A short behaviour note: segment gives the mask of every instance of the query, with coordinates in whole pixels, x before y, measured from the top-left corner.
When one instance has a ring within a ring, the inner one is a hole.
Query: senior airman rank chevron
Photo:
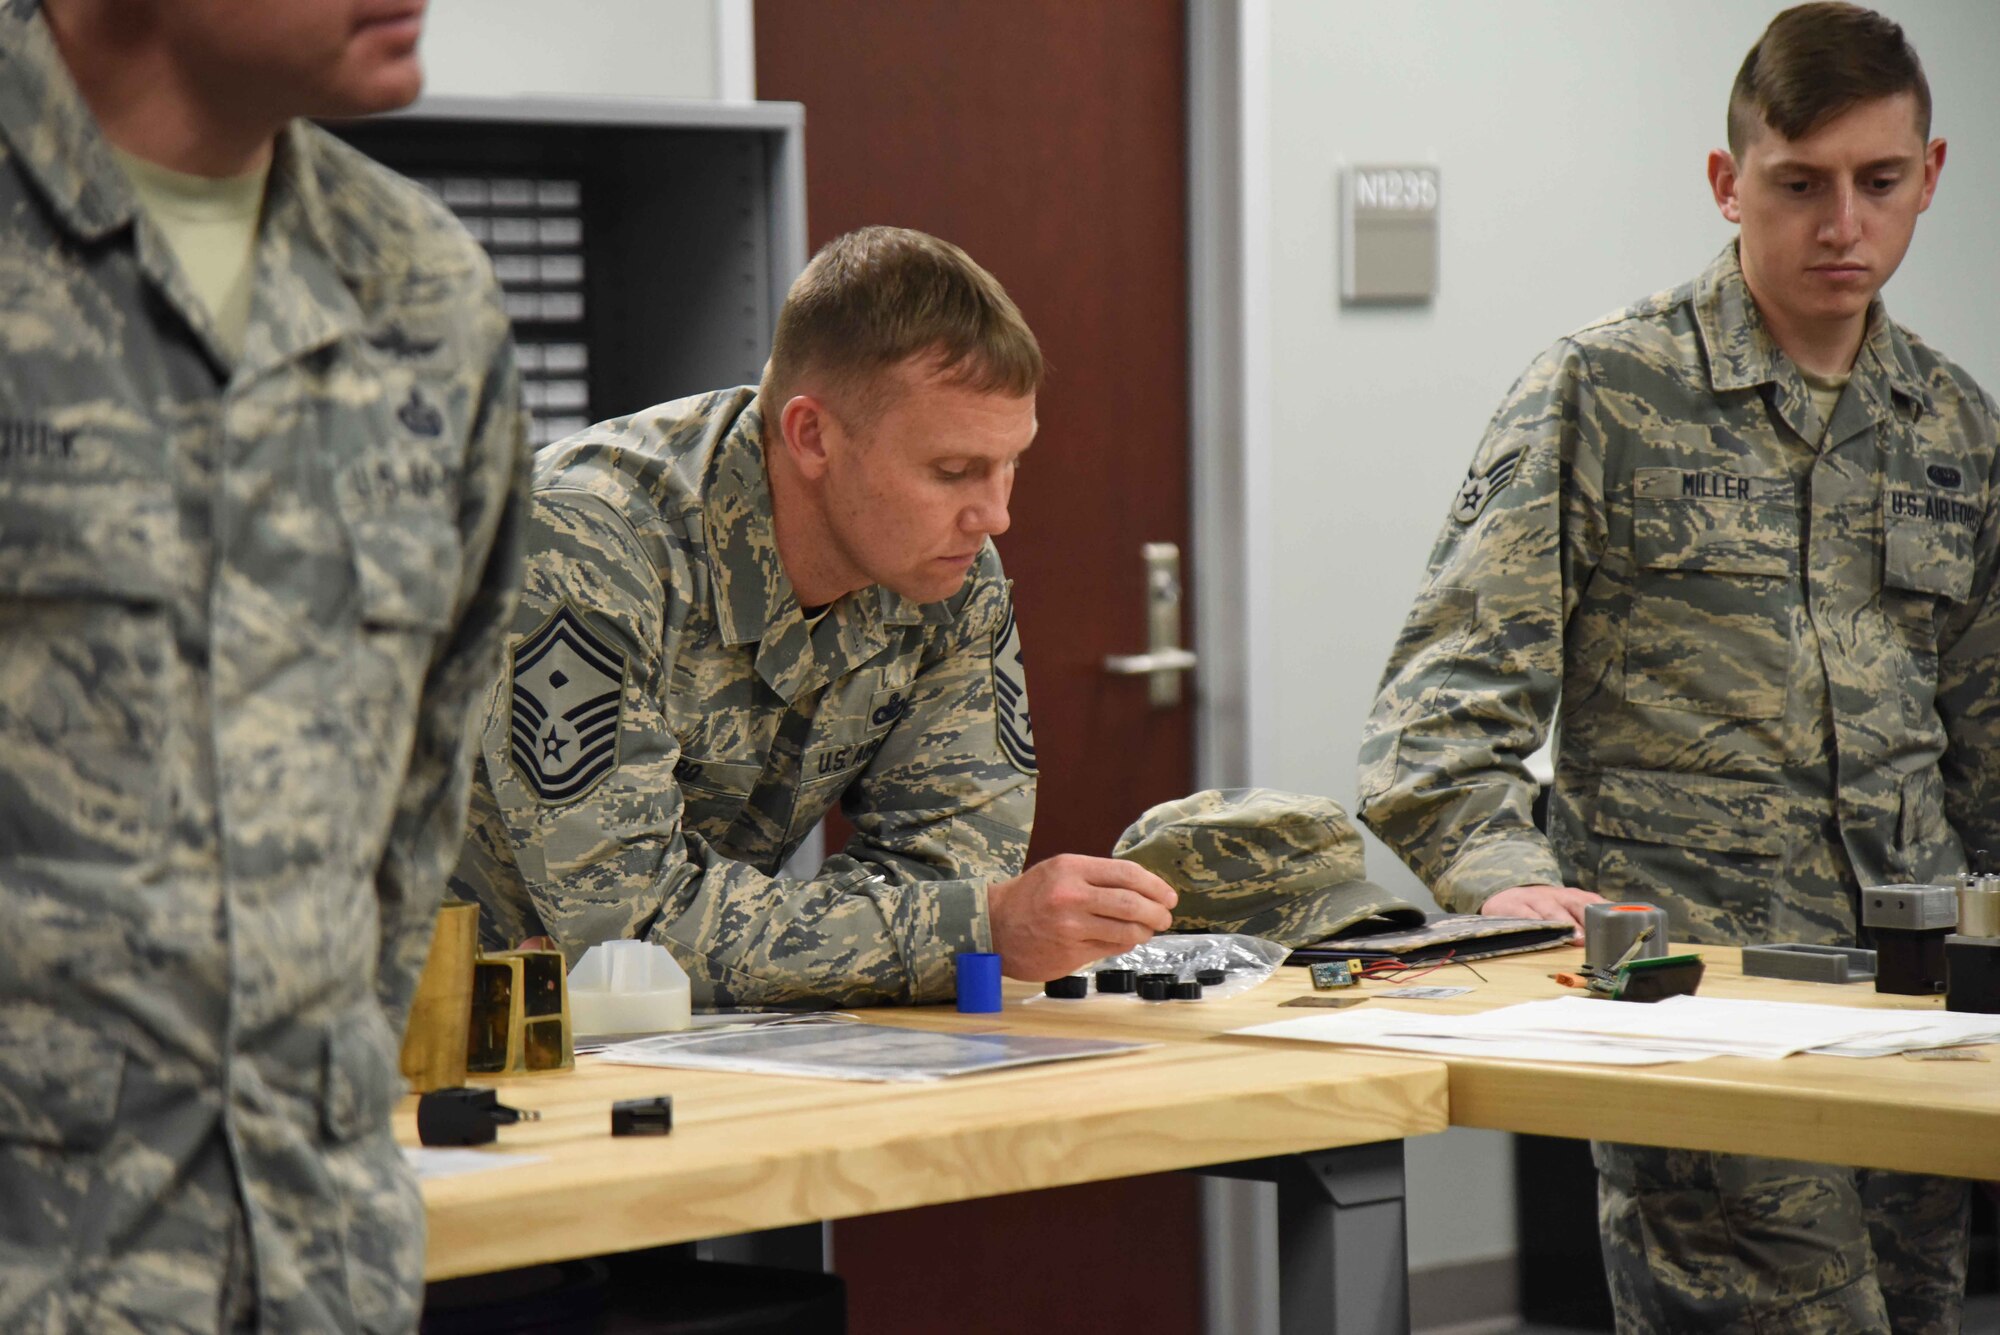
[[[626,656],[591,629],[585,619],[565,602],[537,630],[512,646],[512,761],[516,771],[541,803],[565,803],[585,795],[616,768]]]
[[[1453,510],[1454,519],[1463,524],[1470,524],[1479,516],[1493,496],[1506,487],[1521,460],[1523,451],[1517,451],[1491,465],[1485,474],[1469,473],[1459,492]]]
[[[1038,774],[1036,751],[1025,688],[1025,675],[1013,606],[1010,598],[1004,623],[995,634],[991,659],[999,741],[1001,749],[1011,764],[1026,775]]]

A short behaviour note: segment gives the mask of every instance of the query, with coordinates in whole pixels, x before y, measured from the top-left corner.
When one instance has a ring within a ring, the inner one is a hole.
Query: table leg
[[[731,1262],[810,1271],[829,1271],[830,1227],[821,1222],[711,1239],[696,1244],[702,1260]]]
[[[1209,1175],[1273,1182],[1277,1185],[1281,1332],[1294,1335],[1407,1335],[1409,1324],[1403,1142],[1393,1141],[1198,1169]]]

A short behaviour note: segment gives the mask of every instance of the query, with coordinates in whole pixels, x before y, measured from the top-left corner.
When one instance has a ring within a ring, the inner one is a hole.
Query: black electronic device
[[[1945,937],[1944,947],[1947,963],[1948,979],[1946,1008],[1951,1011],[1977,1013],[2000,1013],[2000,938],[1954,935]]]
[[[1876,991],[1896,995],[1934,995],[1947,991],[1945,940],[1957,924],[1958,896],[1955,886],[1884,885],[1862,891],[1861,922],[1872,934],[1877,955]]]
[[[1617,1001],[1652,1002],[1675,996],[1695,994],[1706,967],[1700,957],[1690,953],[1652,958],[1632,960],[1621,966],[1617,973],[1617,986],[1612,995]]]
[[[417,1125],[420,1144],[431,1147],[474,1146],[494,1142],[498,1126],[524,1120],[539,1120],[540,1112],[512,1108],[498,1102],[496,1092],[490,1088],[454,1087],[421,1094],[417,1111]]]
[[[614,1101],[611,1111],[611,1135],[616,1136],[661,1135],[670,1133],[673,1125],[672,1096],[662,1096]]]

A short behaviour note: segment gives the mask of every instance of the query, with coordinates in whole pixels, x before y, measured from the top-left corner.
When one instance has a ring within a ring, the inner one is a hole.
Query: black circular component
[[[1050,980],[1045,983],[1044,988],[1045,994],[1051,997],[1074,999],[1087,997],[1089,989],[1090,981],[1085,975],[1071,975]]]
[[[1174,1000],[1201,1000],[1203,993],[1203,984],[1198,981],[1178,981],[1170,985],[1170,997]]]
[[[1224,982],[1227,971],[1217,968],[1197,971],[1196,981],[1205,986],[1216,986]]]
[[[1170,972],[1143,972],[1138,975],[1138,981],[1142,984],[1149,980],[1161,981],[1170,984],[1176,980],[1176,975]]]
[[[1156,975],[1145,975],[1140,978],[1137,985],[1138,994],[1141,1000],[1150,1001],[1164,1001],[1169,999],[1171,989],[1173,985],[1167,977]]]
[[[1129,969],[1104,969],[1095,974],[1097,991],[1105,993],[1131,993],[1135,991],[1137,980],[1136,971]]]

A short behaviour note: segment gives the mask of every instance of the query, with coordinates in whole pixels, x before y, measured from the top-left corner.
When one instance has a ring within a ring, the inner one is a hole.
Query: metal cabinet
[[[535,442],[540,445],[597,421],[691,393],[758,380],[784,293],[805,262],[803,108],[795,103],[720,104],[621,99],[429,98],[396,115],[331,125],[332,132],[439,194],[491,252],[515,326]]]

